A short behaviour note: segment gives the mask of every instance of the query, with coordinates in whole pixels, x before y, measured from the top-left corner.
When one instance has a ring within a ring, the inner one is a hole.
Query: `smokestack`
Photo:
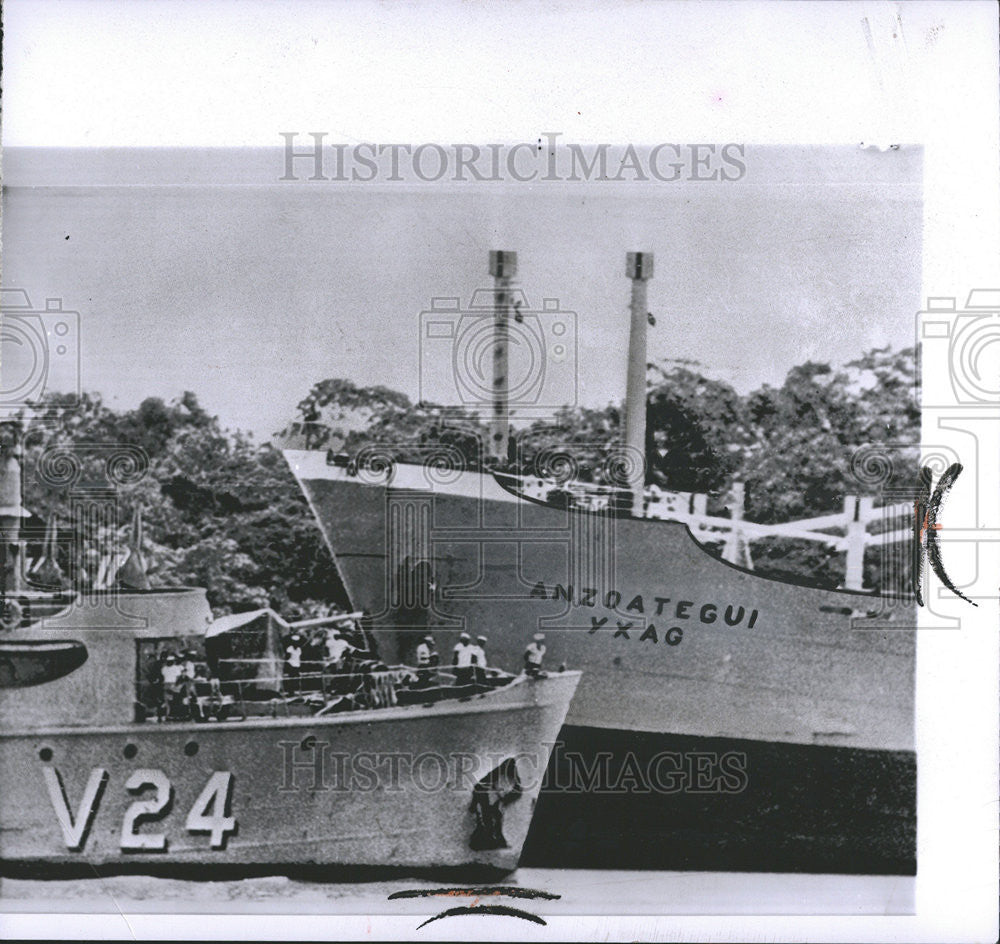
[[[517,270],[517,252],[492,250],[489,254],[489,270],[494,279],[494,336],[493,359],[493,401],[490,448],[490,454],[502,464],[507,463],[509,444],[509,387],[508,364],[508,334],[511,303],[511,284]]]
[[[632,513],[636,518],[643,515],[645,479],[647,330],[648,319],[647,282],[653,275],[653,257],[652,253],[630,252],[627,256],[627,277],[632,280],[630,310],[631,314],[629,344],[626,400],[626,433],[625,442],[628,451],[635,450],[634,456],[643,461],[627,461],[631,472],[629,487],[632,493]]]

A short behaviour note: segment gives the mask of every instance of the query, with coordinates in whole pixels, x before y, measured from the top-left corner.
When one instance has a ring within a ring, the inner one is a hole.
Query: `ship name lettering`
[[[171,813],[175,796],[173,786],[165,773],[157,769],[140,769],[133,772],[123,786],[127,793],[138,796],[151,788],[155,792],[145,799],[136,799],[126,810],[121,824],[120,845],[123,852],[165,852],[168,848],[168,838],[164,832],[139,833],[138,828],[144,821],[166,819]],[[43,766],[42,771],[48,794],[61,829],[66,846],[71,852],[83,851],[100,806],[109,778],[108,770],[98,767],[92,768],[75,813],[71,809],[61,773],[54,766]],[[225,849],[228,836],[237,831],[237,822],[230,809],[233,789],[233,773],[226,771],[214,771],[189,811],[185,825],[190,833],[209,833],[211,849]]]
[[[165,833],[137,833],[136,828],[142,820],[161,820],[169,811],[173,802],[173,788],[164,771],[153,769],[143,769],[134,772],[125,785],[125,790],[132,794],[140,794],[150,787],[156,791],[153,799],[137,800],[130,805],[124,816],[121,829],[120,846],[123,851],[147,850],[152,851],[167,851],[167,838]]]
[[[598,588],[586,587],[574,588],[573,584],[554,584],[550,586],[539,580],[533,586],[528,595],[530,599],[559,600],[572,606],[592,608],[601,606],[615,614],[622,613],[618,608],[628,598],[624,612],[645,615],[647,606],[643,594],[633,594],[630,599],[617,589],[608,590],[602,595]],[[700,604],[691,600],[678,600],[673,607],[673,618],[679,620],[696,619],[707,626],[718,622],[721,614],[723,624],[730,627],[744,626],[748,629],[753,629],[760,615],[758,610],[741,605],[710,602]],[[673,598],[666,596],[652,596],[656,616],[671,615],[668,606]],[[593,633],[608,624],[608,617],[592,617],[589,632]],[[653,607],[650,603],[650,615],[653,615]]]

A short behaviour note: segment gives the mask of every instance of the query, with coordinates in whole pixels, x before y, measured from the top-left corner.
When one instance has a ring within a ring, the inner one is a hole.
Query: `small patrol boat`
[[[81,867],[155,872],[182,868],[322,866],[428,869],[463,867],[506,872],[516,867],[551,751],[580,677],[576,671],[531,678],[484,667],[468,678],[428,663],[419,668],[381,663],[370,638],[348,614],[289,625],[270,609],[213,619],[203,588],[149,588],[137,541],[125,563],[103,588],[74,593],[5,586],[0,605],[0,864],[5,872]]]

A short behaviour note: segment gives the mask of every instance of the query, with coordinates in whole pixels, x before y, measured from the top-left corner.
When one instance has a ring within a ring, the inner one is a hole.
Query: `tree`
[[[133,512],[140,507],[146,527],[143,551],[152,581],[164,585],[203,585],[215,611],[241,610],[270,605],[290,615],[307,615],[346,605],[348,599],[306,501],[278,450],[269,445],[257,445],[244,434],[226,431],[201,408],[194,393],[188,392],[169,404],[157,398],[148,398],[136,409],[118,413],[104,407],[98,395],[85,395],[77,405],[71,398],[53,396],[40,403],[26,423],[25,503],[46,517],[54,516],[66,525],[72,513],[73,492],[45,473],[43,457],[59,446],[73,453],[81,463],[83,479],[105,484],[102,443],[136,447],[149,466],[145,476],[116,492],[118,528],[114,535],[85,521],[79,524],[86,549],[81,560],[67,544],[60,552],[60,563],[67,574],[86,585],[114,537],[120,548],[125,542]]]
[[[707,493],[723,489],[740,467],[741,454],[751,441],[745,406],[740,397],[730,385],[707,377],[684,364],[675,362],[665,367],[652,365],[650,372],[654,379],[647,390],[647,479],[665,489]]]

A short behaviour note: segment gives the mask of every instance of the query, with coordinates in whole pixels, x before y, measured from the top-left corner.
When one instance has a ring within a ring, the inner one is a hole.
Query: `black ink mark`
[[[940,527],[938,520],[945,499],[963,469],[962,464],[954,463],[942,475],[933,493],[931,487],[933,476],[931,468],[921,467],[915,506],[914,531],[915,538],[912,564],[914,591],[918,605],[924,606],[922,587],[925,568],[925,560],[929,560],[932,569],[941,582],[957,596],[974,606],[979,606],[959,590],[949,577],[944,567],[938,535]]]
[[[401,890],[390,894],[387,900],[434,897],[470,897],[476,900],[485,897],[504,897],[533,900],[558,900],[561,895],[540,890],[513,886],[484,886],[482,887],[461,887]],[[479,905],[478,903],[470,906],[457,906],[446,910],[424,921],[417,929],[442,918],[471,914],[516,917],[546,926],[544,919],[527,911],[504,905]]]
[[[444,896],[467,897],[505,897],[527,899],[559,900],[561,895],[544,891],[514,886],[487,886],[485,887],[460,887],[429,889],[414,889],[395,892],[388,896],[388,900]]]
[[[426,920],[417,927],[419,929],[434,921],[453,916],[470,915],[482,915],[487,916],[491,915],[517,917],[541,925],[546,925],[546,921],[539,916],[509,906],[499,905],[479,905],[477,906],[461,906],[446,910]]]

